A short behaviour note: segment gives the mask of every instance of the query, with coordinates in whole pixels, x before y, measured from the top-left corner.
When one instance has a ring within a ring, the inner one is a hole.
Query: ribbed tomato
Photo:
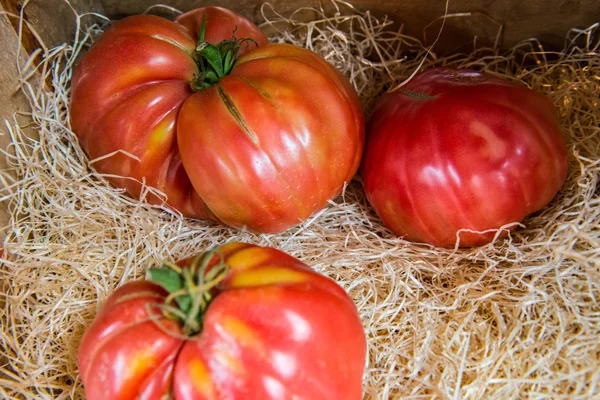
[[[460,246],[480,245],[492,240],[498,229],[508,224],[519,222],[527,215],[541,209],[550,202],[564,182],[567,170],[567,150],[560,128],[556,109],[546,96],[523,86],[478,71],[435,68],[418,74],[400,90],[384,95],[377,103],[367,128],[367,143],[361,167],[361,175],[368,200],[387,227],[397,234],[411,240],[447,247],[452,246],[460,239]]]
[[[288,45],[268,43],[263,33],[247,19],[221,8],[207,7],[180,16],[175,22],[149,15],[132,16],[117,22],[98,39],[76,68],[73,80],[70,111],[72,127],[97,169],[112,183],[135,197],[141,196],[142,182],[165,193],[168,205],[190,217],[216,220],[233,227],[272,233],[279,232],[299,223],[326,205],[354,175],[359,165],[364,143],[364,118],[357,94],[346,79],[331,65],[311,51]],[[155,204],[161,200],[150,193],[148,199]]]
[[[267,399],[344,400],[360,399],[366,352],[366,338],[355,306],[345,291],[332,280],[316,272],[300,261],[278,250],[240,243],[232,243],[197,257],[187,259],[166,269],[150,269],[150,275],[155,282],[137,281],[125,284],[113,293],[84,335],[79,352],[79,368],[87,399],[142,400],[159,400],[167,398],[175,400]]]

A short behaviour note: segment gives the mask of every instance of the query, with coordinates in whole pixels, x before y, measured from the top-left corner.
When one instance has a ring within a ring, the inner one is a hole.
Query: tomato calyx
[[[200,70],[200,74],[194,77],[191,83],[192,90],[197,91],[207,88],[216,83],[223,77],[229,74],[236,63],[239,51],[243,45],[248,46],[250,42],[258,46],[257,42],[250,38],[237,39],[235,36],[236,27],[230,40],[225,40],[216,45],[205,41],[205,37],[207,17],[203,21],[196,48],[192,54]]]
[[[204,315],[214,296],[213,290],[229,273],[229,267],[224,261],[223,255],[216,248],[194,258],[189,267],[180,267],[174,263],[167,261],[163,261],[163,268],[149,268],[148,272],[149,280],[161,286],[169,293],[162,304],[157,305],[170,319],[178,320],[181,324],[183,333],[188,337],[194,336],[202,331],[202,327]],[[216,265],[208,268],[215,255],[220,256]]]

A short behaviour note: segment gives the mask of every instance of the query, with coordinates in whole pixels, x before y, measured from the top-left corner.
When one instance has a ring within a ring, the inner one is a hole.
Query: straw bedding
[[[81,26],[75,41],[43,52],[43,65],[21,65],[23,77],[18,86],[30,98],[31,114],[17,115],[2,128],[11,138],[9,161],[16,179],[4,172],[3,200],[10,206],[13,221],[6,227],[5,258],[0,272],[5,304],[0,313],[0,350],[7,359],[0,366],[0,397],[48,399],[84,398],[76,365],[78,343],[84,331],[111,291],[123,282],[143,277],[146,268],[158,259],[177,259],[234,239],[278,247],[340,282],[356,302],[368,340],[368,358],[364,378],[364,398],[511,399],[587,399],[600,395],[600,207],[598,184],[600,176],[600,26],[569,32],[563,52],[548,52],[536,40],[528,40],[505,52],[494,48],[476,48],[469,54],[439,57],[417,38],[405,36],[387,20],[354,10],[349,4],[337,2],[330,11],[312,10],[282,17],[271,4],[263,6],[264,28],[275,42],[292,42],[315,50],[345,73],[357,88],[367,112],[382,89],[400,84],[419,68],[439,65],[476,68],[522,83],[546,94],[559,108],[563,131],[569,146],[569,173],[563,188],[548,207],[526,218],[512,234],[480,248],[443,250],[405,241],[392,235],[368,206],[358,177],[327,208],[299,226],[279,235],[257,235],[178,217],[176,213],[132,199],[110,186],[93,168],[68,126],[69,84],[75,59],[84,52],[106,21],[100,16],[86,16],[98,24]],[[36,69],[53,81],[53,91],[43,91],[31,72]],[[40,139],[29,139],[23,132],[32,123]],[[160,12],[175,13],[163,7]]]

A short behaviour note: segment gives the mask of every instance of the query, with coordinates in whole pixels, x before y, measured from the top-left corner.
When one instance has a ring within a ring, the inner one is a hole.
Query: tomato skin
[[[428,243],[442,247],[455,246],[459,229],[478,231],[493,230],[518,221],[548,204],[563,184],[567,171],[567,150],[558,122],[557,110],[547,97],[528,88],[476,71],[435,68],[418,74],[401,89],[383,96],[376,105],[367,128],[367,142],[360,172],[368,200],[385,225],[394,233],[409,240]],[[474,246],[491,242],[496,232],[482,234],[462,231],[460,235],[460,246]]]
[[[300,223],[325,206],[329,200],[336,196],[357,171],[364,146],[364,117],[358,96],[345,77],[320,57],[307,50],[285,45],[270,45],[261,30],[246,19],[228,10],[217,7],[206,7],[183,14],[173,22],[147,15],[128,17],[116,23],[97,40],[75,70],[72,87],[71,112],[72,128],[97,169],[114,185],[124,189],[135,198],[143,196],[141,181],[167,194],[167,204],[187,217],[212,220],[262,233],[278,233]],[[193,56],[200,26],[207,17],[205,40],[214,44],[226,39],[247,37],[254,40],[243,45],[233,71],[211,87],[194,92],[189,86],[200,73]],[[162,203],[161,199],[151,193],[145,197],[152,203]],[[243,121],[232,117],[232,107],[243,117]]]
[[[277,399],[344,400],[361,399],[362,377],[366,353],[366,339],[355,305],[343,289],[332,280],[317,273],[298,260],[278,250],[240,243],[231,243],[220,248],[231,271],[217,288],[214,299],[207,308],[201,332],[188,340],[181,338],[181,331],[174,321],[161,317],[156,321],[172,334],[163,332],[149,316],[148,312],[157,313],[154,305],[164,299],[166,293],[157,285],[144,281],[131,282],[119,288],[107,300],[103,308],[85,334],[79,351],[79,368],[88,399],[132,399],[158,400],[169,394],[175,400],[234,399]],[[179,266],[189,266],[191,259],[179,261]]]

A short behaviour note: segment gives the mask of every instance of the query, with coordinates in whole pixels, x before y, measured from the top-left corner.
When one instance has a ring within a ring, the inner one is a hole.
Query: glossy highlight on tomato
[[[118,21],[97,40],[75,69],[70,110],[72,128],[97,169],[116,187],[123,188],[133,197],[143,196],[153,204],[164,201],[152,192],[145,194],[141,182],[167,195],[167,204],[187,217],[211,220],[237,228],[266,233],[278,233],[298,224],[323,207],[352,179],[358,168],[364,144],[364,116],[357,94],[345,77],[318,55],[308,50],[285,44],[270,44],[258,27],[240,15],[219,7],[206,7],[183,14],[173,22],[156,16],[136,15]]]
[[[526,216],[546,206],[561,188],[567,174],[567,148],[559,127],[557,110],[546,96],[521,85],[477,71],[434,68],[418,74],[399,90],[384,95],[377,103],[368,124],[365,152],[360,171],[368,200],[385,225],[396,234],[410,240],[444,247],[481,245],[491,241],[501,227],[508,225],[510,230]]]
[[[121,286],[106,301],[102,309],[84,335],[79,352],[79,369],[88,400],[105,399],[123,400],[128,399],[157,400],[168,398],[175,400],[267,399],[360,400],[362,392],[362,378],[366,354],[366,338],[355,306],[345,291],[332,280],[314,271],[307,265],[279,250],[241,243],[231,243],[197,257],[185,259],[168,269],[151,269],[151,277],[161,285],[148,281],[134,281]]]

